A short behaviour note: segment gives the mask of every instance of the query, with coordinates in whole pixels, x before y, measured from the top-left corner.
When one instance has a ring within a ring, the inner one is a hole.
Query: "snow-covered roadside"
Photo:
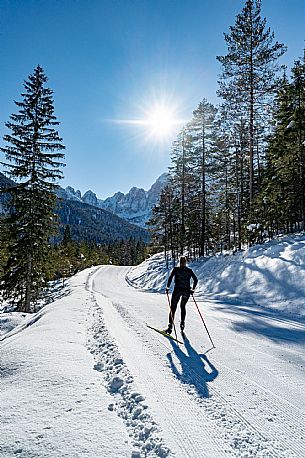
[[[304,304],[305,290],[305,235],[283,237],[279,240],[274,240],[262,245],[257,245],[234,255],[221,255],[188,264],[198,274],[199,282],[196,294],[198,298],[215,300],[223,303],[237,305],[245,307],[257,308],[262,311],[281,313],[285,317],[305,321],[305,308]],[[165,264],[163,254],[157,254],[138,266],[131,268],[126,278],[129,284],[140,289],[150,291],[164,291],[169,272]]]
[[[0,458],[16,456],[27,458],[36,457],[103,457],[114,458],[131,456],[131,448],[126,430],[121,420],[107,408],[113,399],[102,385],[100,372],[94,369],[94,361],[87,348],[87,316],[91,305],[90,294],[86,287],[87,278],[95,269],[87,269],[69,280],[68,287],[72,293],[46,306],[39,312],[32,316],[31,323],[24,323],[5,336],[1,344],[1,348],[0,435]]]

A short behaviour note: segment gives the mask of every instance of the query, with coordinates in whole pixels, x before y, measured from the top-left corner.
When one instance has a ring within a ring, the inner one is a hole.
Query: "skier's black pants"
[[[181,297],[180,307],[181,309],[181,323],[185,323],[186,311],[186,304],[190,296],[190,291],[188,290],[181,289],[175,288],[172,295],[171,302],[171,312],[169,315],[169,324],[172,325],[172,317],[174,318],[178,303]]]

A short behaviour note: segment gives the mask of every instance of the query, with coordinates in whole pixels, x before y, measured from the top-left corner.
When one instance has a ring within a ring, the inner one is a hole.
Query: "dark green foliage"
[[[5,155],[6,161],[4,165],[11,180],[15,180],[16,185],[9,189],[9,206],[10,212],[4,222],[4,232],[7,236],[9,258],[4,270],[2,285],[4,297],[16,303],[19,310],[30,312],[32,303],[45,283],[45,268],[49,247],[49,239],[55,233],[56,225],[56,218],[54,214],[56,181],[62,177],[61,167],[64,155],[58,151],[64,149],[62,141],[54,127],[59,124],[54,115],[52,91],[44,86],[47,80],[42,68],[38,65],[34,72],[24,84],[26,90],[22,95],[23,100],[15,103],[19,109],[18,113],[11,115],[10,121],[5,124],[11,132],[3,137],[7,145],[1,149]]]
[[[173,260],[177,259],[180,251],[180,230],[178,222],[180,219],[181,206],[179,200],[178,194],[174,188],[173,180],[170,180],[168,185],[165,186],[161,192],[158,205],[154,207],[152,217],[149,222],[149,225],[152,236],[152,242],[154,247],[164,247],[165,259],[168,259],[168,254]]]
[[[266,19],[261,19],[261,0],[246,0],[245,5],[241,13],[237,15],[235,25],[230,27],[230,32],[223,34],[228,48],[228,55],[216,57],[224,68],[220,79],[218,94],[224,101],[221,108],[222,115],[234,139],[235,126],[243,124],[246,131],[247,145],[246,152],[247,160],[243,166],[248,168],[249,180],[248,185],[249,201],[248,213],[252,215],[252,201],[260,189],[261,164],[264,146],[264,136],[270,125],[271,108],[275,91],[278,85],[277,74],[279,69],[278,62],[279,57],[285,52],[286,48],[281,44],[274,41],[274,34],[266,25]]]
[[[120,265],[136,265],[144,261],[147,254],[147,249],[146,244],[142,241],[131,238],[128,240],[121,240],[115,243],[107,244],[97,244],[93,242],[79,242],[71,240],[68,235],[69,231],[68,226],[65,229],[65,236],[61,242],[49,248],[49,256],[47,280],[64,279],[88,267],[107,264]]]
[[[304,229],[305,225],[305,59],[296,61],[290,77],[278,78],[278,59],[285,51],[285,47],[274,40],[274,35],[266,25],[266,19],[261,18],[261,0],[245,0],[245,5],[225,39],[228,48],[227,55],[217,57],[222,66],[218,95],[222,98],[222,103],[217,109],[204,98],[193,112],[193,117],[178,134],[171,151],[170,181],[163,190],[150,222],[152,246],[144,246],[149,239],[147,231],[103,210],[80,202],[58,200],[55,211],[59,215],[60,229],[56,234],[56,218],[54,214],[54,197],[55,181],[61,177],[62,143],[54,127],[58,124],[55,118],[51,91],[43,86],[47,79],[39,65],[26,83],[22,102],[16,102],[19,110],[6,125],[12,133],[3,137],[8,145],[1,150],[5,153],[9,179],[0,174],[0,185],[3,191],[0,197],[0,205],[7,203],[11,211],[1,222],[0,263],[4,296],[14,300],[20,310],[30,311],[30,304],[49,280],[67,277],[86,267],[102,264],[134,265],[144,260],[147,255],[163,249],[168,263],[171,258],[175,263],[180,254],[187,252],[193,258],[228,249],[240,249],[243,245],[259,242],[276,234]]]
[[[244,244],[256,243],[280,233],[304,230],[305,226],[305,59],[297,61],[292,70],[290,80],[286,75],[282,80],[277,76],[279,70],[278,59],[285,51],[285,47],[274,40],[274,35],[266,25],[266,19],[261,19],[261,4],[259,0],[246,0],[242,12],[237,16],[235,24],[225,36],[228,49],[228,55],[217,57],[223,67],[218,94],[224,99],[218,111],[204,99],[195,111],[193,118],[178,135],[173,145],[171,171],[172,183],[162,194],[151,221],[153,241],[176,259],[179,252],[187,251],[191,257],[213,253],[227,249],[241,249]]]
[[[202,256],[207,252],[207,242],[209,235],[208,231],[209,223],[209,219],[208,215],[212,211],[211,207],[212,203],[210,197],[212,193],[211,185],[212,181],[213,157],[213,151],[215,143],[217,137],[215,129],[216,125],[215,122],[217,109],[204,98],[193,113],[193,117],[190,124],[192,144],[192,161],[191,170],[192,192],[190,199],[190,206],[192,209],[189,219],[189,230],[192,240],[190,240],[190,246],[198,246],[198,236],[200,240],[199,249],[199,255]]]
[[[133,238],[147,242],[149,241],[149,234],[147,230],[131,223],[121,218],[114,214],[99,208],[81,202],[57,198],[55,212],[58,216],[60,234],[52,238],[52,242],[60,242],[65,227],[69,224],[71,238],[76,241],[90,241],[103,244],[117,241],[117,240]],[[7,179],[4,175],[0,173],[0,188],[4,189],[2,194],[0,190],[0,211],[7,201],[9,194],[5,191],[8,187],[12,187],[17,184],[13,181]]]
[[[70,226],[70,232],[73,240],[81,241],[84,240],[102,244],[109,243],[113,243],[119,240],[133,238],[139,240],[144,240],[146,243],[149,239],[149,235],[147,230],[132,224],[116,215],[99,208],[80,202],[69,200],[61,200],[57,202],[55,210],[59,217],[61,227]]]
[[[285,75],[277,95],[275,116],[274,120],[275,126],[274,133],[270,136],[262,192],[257,202],[257,206],[264,204],[264,225],[270,234],[281,232],[289,232],[296,230],[304,229],[305,225],[305,185],[304,181],[305,167],[305,60],[296,62],[293,68],[291,82]]]
[[[169,185],[164,188],[161,194],[159,203],[155,208],[150,223],[153,240],[164,247],[165,255],[170,254],[174,260],[186,249],[195,256],[202,255],[208,251],[209,239],[210,216],[213,212],[212,204],[213,200],[212,193],[212,172],[213,152],[217,136],[215,129],[216,108],[204,98],[195,111],[193,117],[189,123],[184,126],[173,145],[171,157],[173,162],[170,168],[171,178]]]

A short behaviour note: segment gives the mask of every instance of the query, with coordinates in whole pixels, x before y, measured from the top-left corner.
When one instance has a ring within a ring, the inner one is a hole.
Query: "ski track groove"
[[[283,398],[273,391],[267,388],[262,387],[259,383],[252,378],[247,377],[241,370],[238,376],[246,382],[242,384],[235,383],[229,375],[233,372],[237,372],[227,367],[223,362],[214,360],[221,369],[223,379],[227,381],[228,386],[235,384],[234,389],[241,401],[240,404],[244,406],[248,405],[251,401],[249,394],[255,394],[256,398],[261,400],[264,405],[264,410],[273,413],[273,418],[268,419],[269,423],[266,428],[266,434],[275,433],[279,438],[281,430],[279,418],[281,418],[283,422],[287,423],[290,430],[289,437],[291,451],[296,455],[288,455],[286,450],[286,456],[296,456],[302,458],[304,457],[305,419],[304,410],[298,406]],[[262,349],[257,349],[241,336],[238,341],[227,337],[228,342],[232,342],[232,344],[237,345],[247,351],[249,350],[270,358],[270,354]],[[264,314],[256,313],[260,316],[274,322],[284,323],[287,325],[303,329],[305,326],[292,320],[280,319]],[[251,424],[255,425],[259,429],[255,414],[256,406],[254,400],[249,409],[254,412],[251,416]],[[304,354],[286,346],[285,351],[304,358]],[[214,316],[210,318],[218,324],[218,318]],[[271,356],[275,361],[279,361],[277,356]],[[304,389],[304,384],[300,383],[299,389]],[[247,385],[248,393],[245,392],[245,385]],[[296,421],[296,409],[298,412],[298,418]],[[277,368],[274,373],[280,373]],[[253,389],[249,388],[252,384]],[[238,314],[236,309],[234,313]],[[286,436],[284,440],[288,441]],[[281,376],[286,378],[286,375]]]
[[[284,409],[284,406],[280,407],[276,404],[279,402],[286,405],[294,410],[298,410],[298,414],[303,418],[303,427],[300,420],[298,425],[303,433],[303,437],[305,437],[305,418],[304,411],[300,407],[293,404],[286,399],[284,399],[274,392],[267,388],[263,388],[259,383],[251,378],[247,377],[242,371],[239,371],[239,377],[245,380],[246,384],[250,384],[255,386],[255,390],[265,394],[271,395],[274,399],[270,405],[270,410],[274,410],[276,408],[278,412],[283,413],[283,409],[285,413],[285,419],[295,420],[295,416],[286,409]],[[222,374],[223,378],[227,379],[228,383],[233,383],[229,374],[233,371],[221,361],[216,360],[217,364],[222,367]],[[255,348],[253,345],[245,344],[240,340],[237,343],[237,344],[244,349],[254,351],[262,355],[271,357],[266,352],[260,349]],[[241,389],[240,392],[239,397],[244,399],[245,403],[248,399]],[[236,343],[233,339],[227,338],[227,340],[235,344],[236,346]],[[294,430],[293,433],[294,436],[298,437],[298,435]],[[304,383],[301,383],[299,387],[304,388]],[[278,373],[278,368],[276,371],[271,369],[274,373]],[[277,360],[276,356],[272,356],[273,359]],[[240,385],[236,387],[240,389]],[[299,354],[303,357],[305,355]]]
[[[213,394],[213,398],[204,398],[197,396],[191,387],[186,387],[187,393],[193,397],[198,404],[205,408],[210,404],[208,411],[209,420],[216,421],[220,427],[219,433],[223,435],[223,429],[225,417],[230,417],[227,423],[228,429],[224,436],[225,442],[233,449],[229,450],[236,456],[255,456],[263,458],[288,458],[294,458],[295,455],[288,455],[286,451],[275,441],[267,438],[236,409],[229,405],[228,401],[213,387],[209,384],[209,389]],[[121,304],[112,303],[118,311],[129,327],[134,328],[134,332],[143,340],[145,333],[143,324],[134,317],[131,317],[125,308]],[[173,351],[162,340],[151,331],[150,334],[170,352]],[[198,373],[191,368],[189,370],[203,385],[207,383]],[[154,355],[158,351],[154,344],[150,345]],[[266,448],[272,444],[274,451]],[[247,446],[250,448],[248,455],[246,450]],[[207,421],[206,416],[201,421]],[[233,431],[238,424],[237,431]],[[188,385],[185,383],[179,382],[183,385]],[[233,420],[237,417],[237,422]],[[142,332],[138,331],[141,327]],[[201,455],[193,455],[196,457]],[[245,430],[247,433],[243,434]],[[296,455],[301,457],[302,455]]]
[[[292,327],[305,330],[305,324],[296,322],[292,320],[277,318],[264,313],[256,312],[255,316],[266,319],[272,322],[284,324]],[[227,308],[235,314],[240,316],[242,312],[246,318],[249,312],[242,309],[235,310],[233,306],[229,306],[228,307],[226,303],[225,306],[218,310],[222,311]],[[265,356],[268,355],[265,351],[256,348],[247,341],[247,344],[242,346],[252,350]],[[304,358],[304,354],[298,351],[293,348],[286,347],[284,352],[296,354],[302,358]],[[211,300],[204,301],[202,300],[197,300],[198,304],[201,303],[208,303],[215,308],[215,303]],[[209,318],[214,321],[215,321],[219,324],[219,319],[213,316]],[[234,342],[236,345],[236,342],[229,338],[227,339],[231,342]],[[244,337],[240,335],[240,339],[243,341]],[[221,328],[225,331],[225,326]]]
[[[91,294],[92,311],[91,322],[88,339],[88,348],[94,356],[96,361],[94,368],[102,374],[104,386],[114,398],[114,403],[108,406],[109,410],[115,410],[118,416],[122,418],[128,430],[134,449],[130,458],[154,457],[165,458],[170,455],[170,449],[165,445],[164,440],[160,437],[161,433],[160,429],[149,412],[148,406],[142,403],[144,399],[134,385],[134,380],[127,367],[122,359],[115,343],[108,333],[103,317],[103,312],[100,308],[90,286],[92,275],[88,278],[86,288]]]
[[[272,412],[273,417],[269,419],[267,434],[272,431],[272,435],[280,436],[281,429],[279,419],[286,423],[290,430],[290,448],[297,456],[303,458],[304,442],[297,445],[301,437],[305,438],[305,419],[304,412],[296,406],[291,403],[287,400],[282,398],[271,390],[264,388],[254,380],[249,378],[241,372],[239,376],[245,383],[235,383],[230,375],[233,371],[222,362],[216,362],[219,368],[220,366],[223,380],[232,386],[234,385],[234,391],[238,393],[241,405],[246,406],[254,413],[251,415],[251,424],[258,430],[260,427],[256,419],[255,412],[258,407],[258,403],[262,403],[265,411]],[[296,410],[298,410],[298,418],[296,421]],[[245,385],[247,385],[247,393],[245,390]],[[250,398],[249,393],[254,395]],[[214,391],[213,386],[210,391]],[[288,405],[288,410],[284,407]]]
[[[179,416],[175,416],[175,423],[172,422],[172,412],[167,409],[169,414],[168,418],[173,430],[179,441],[180,448],[185,450],[183,456],[197,457],[201,457],[205,456],[209,458],[209,455],[203,455],[202,447],[199,443],[195,441],[192,435],[192,430],[189,430],[187,425],[179,420]],[[158,353],[158,345],[152,345],[145,337],[147,338],[147,332],[145,333],[146,328],[140,322],[133,318],[134,324],[128,326],[141,342],[146,344],[142,349],[146,355],[148,355],[149,359],[157,361],[158,365],[160,362],[160,356]],[[125,323],[130,320],[130,316],[125,308],[120,304],[114,303],[112,302],[113,307],[116,309]],[[195,409],[193,405],[186,403],[183,406],[183,412],[190,412],[192,417],[198,416],[198,409]],[[172,374],[167,372],[162,375],[165,385],[170,384],[173,380]],[[214,442],[210,437],[210,440],[213,444],[213,449],[218,448],[218,457],[224,456],[221,449],[216,442]],[[199,421],[203,422],[207,419],[201,415]],[[173,350],[165,345],[165,346],[169,353]],[[177,436],[177,422],[179,425],[179,435]],[[193,450],[193,454],[191,455],[187,452],[191,449]],[[186,436],[183,440],[181,438],[182,433]],[[185,445],[185,438],[187,439],[187,448]],[[179,386],[174,390],[179,390]]]
[[[195,445],[193,440],[191,437],[191,433],[187,431],[184,423],[180,420],[178,416],[175,417],[175,422],[172,421],[172,412],[166,405],[166,403],[162,403],[162,406],[160,406],[166,413],[168,421],[167,426],[172,432],[172,436],[176,438],[176,440],[179,444],[179,450],[183,450],[183,455],[178,455],[180,456],[192,458],[197,457],[203,457],[210,458],[206,455],[203,455],[200,447]],[[116,311],[122,316],[119,309],[117,305],[112,303]],[[146,371],[147,379],[148,384],[151,380],[150,374]],[[141,336],[141,342],[143,339],[143,334],[137,332],[137,329],[135,333]],[[106,297],[100,293],[95,291],[95,293],[101,294],[101,296]],[[193,454],[188,453],[192,449]],[[177,436],[177,430],[178,429],[179,433]],[[221,457],[221,452],[218,456]],[[178,423],[178,428],[176,427]]]

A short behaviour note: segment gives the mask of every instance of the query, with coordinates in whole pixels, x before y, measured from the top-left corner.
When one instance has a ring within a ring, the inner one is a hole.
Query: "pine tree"
[[[30,312],[32,303],[45,283],[44,273],[49,246],[49,239],[55,230],[56,224],[54,213],[56,181],[62,177],[61,165],[65,154],[58,152],[64,148],[58,133],[54,127],[59,124],[56,120],[53,103],[52,90],[44,86],[48,79],[45,74],[43,69],[38,65],[32,74],[24,84],[25,89],[21,102],[15,102],[19,110],[17,114],[12,114],[5,126],[12,132],[3,137],[7,145],[1,149],[5,154],[6,162],[3,162],[9,177],[17,182],[17,186],[10,189],[10,213],[5,222],[10,235],[9,244],[9,257],[2,280],[4,297],[15,302],[19,310]]]
[[[292,69],[292,85],[294,104],[294,114],[292,130],[296,141],[296,152],[298,168],[298,190],[299,212],[299,219],[302,223],[302,228],[305,229],[305,51],[303,61],[298,60]]]
[[[264,203],[264,225],[268,227],[269,235],[279,231],[292,232],[295,228],[299,230],[305,227],[304,215],[305,195],[305,185],[304,181],[305,167],[305,58],[302,63],[299,59],[292,69],[292,78],[290,82],[284,75],[276,100],[276,106],[274,118],[275,126],[274,131],[270,137],[267,152],[267,160],[264,175],[264,186],[258,204]]]
[[[67,246],[72,240],[71,235],[71,230],[69,225],[67,224],[65,227],[64,231],[63,238],[62,242],[63,246]]]
[[[215,107],[204,98],[193,113],[193,117],[191,123],[190,122],[193,148],[192,160],[193,178],[193,184],[192,188],[196,187],[195,192],[193,210],[197,208],[197,221],[199,236],[197,242],[199,245],[199,255],[204,256],[206,250],[207,228],[207,200],[208,186],[211,164],[211,154],[212,148],[216,139],[215,128],[215,119],[217,111]]]
[[[175,198],[179,206],[179,210],[175,222],[175,226],[178,230],[179,247],[180,253],[183,253],[185,248],[189,245],[191,235],[187,220],[188,210],[191,204],[192,190],[192,178],[191,166],[192,162],[194,145],[193,146],[191,131],[191,124],[189,123],[181,130],[177,136],[177,139],[173,142],[171,155],[172,165],[169,169],[172,179],[172,185]]]
[[[258,135],[262,135],[261,126],[265,126],[269,118],[268,108],[271,104],[274,92],[277,85],[277,75],[279,68],[277,61],[282,56],[286,49],[282,44],[274,41],[274,35],[269,28],[266,28],[266,19],[261,19],[261,0],[246,0],[245,5],[241,13],[237,15],[235,25],[230,27],[230,33],[224,34],[228,49],[228,55],[216,57],[223,66],[218,95],[224,99],[224,109],[233,121],[242,118],[246,121],[249,143],[248,147],[249,193],[250,214],[252,210],[252,203],[255,195],[258,191],[258,174],[259,151],[255,152],[255,147],[259,145],[261,140]]]
[[[153,208],[152,217],[148,223],[154,244],[161,244],[164,250],[165,259],[168,263],[168,254],[170,253],[174,263],[178,256],[180,237],[180,227],[178,223],[180,216],[180,201],[176,191],[174,190],[172,180],[162,189],[158,204]]]

